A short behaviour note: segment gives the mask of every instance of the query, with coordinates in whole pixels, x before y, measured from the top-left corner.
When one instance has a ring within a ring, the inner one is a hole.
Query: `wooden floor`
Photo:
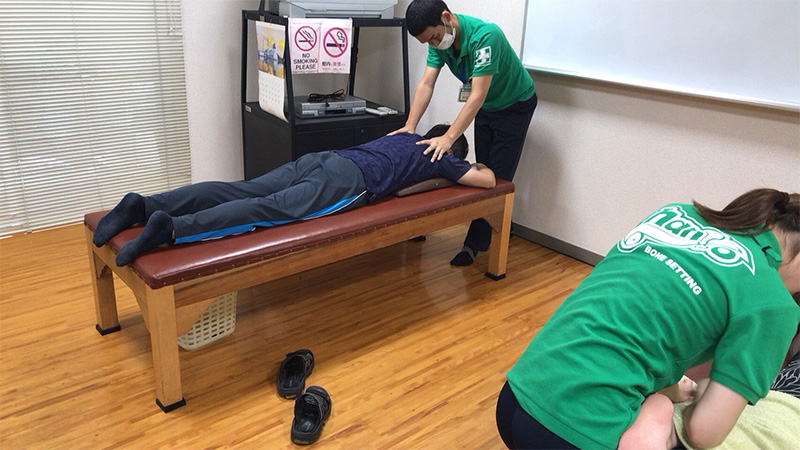
[[[132,293],[120,282],[116,282],[122,331],[102,337],[94,330],[95,314],[82,226],[78,225],[0,240],[0,449],[202,449],[211,448],[264,449],[295,448],[289,438],[294,402],[277,396],[275,384],[278,367],[286,352],[305,347],[313,350],[316,364],[307,384],[322,385],[332,396],[332,414],[315,449],[503,449],[494,418],[496,398],[509,369],[543,323],[592,268],[517,237],[511,239],[506,279],[495,282],[483,275],[487,262],[483,253],[471,268],[452,268],[447,262],[460,248],[464,225],[433,234],[423,243],[408,242],[240,292],[236,330],[231,336],[198,351],[180,351],[185,406],[165,415],[155,404],[149,337]]]

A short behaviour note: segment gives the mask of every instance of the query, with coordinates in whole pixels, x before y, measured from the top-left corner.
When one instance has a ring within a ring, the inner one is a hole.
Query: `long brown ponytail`
[[[741,195],[728,204],[724,209],[718,211],[705,206],[695,201],[694,205],[703,219],[713,226],[720,229],[743,235],[755,235],[773,227],[780,230],[790,237],[790,255],[793,257],[800,253],[800,194],[796,193],[791,194],[773,189],[762,188],[749,191]]]

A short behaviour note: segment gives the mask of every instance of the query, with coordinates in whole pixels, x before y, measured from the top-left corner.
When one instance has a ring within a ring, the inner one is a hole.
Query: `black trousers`
[[[484,164],[492,170],[497,178],[512,181],[517,168],[524,145],[525,138],[538,101],[535,92],[530,99],[518,102],[503,110],[491,112],[480,110],[475,119],[475,147],[476,161]],[[491,226],[481,218],[472,222],[464,242],[465,246],[477,251],[487,251],[491,238]]]
[[[499,433],[505,444],[510,449],[573,449],[577,448],[550,431],[522,409],[507,381],[501,391],[498,398],[496,413],[496,420]]]

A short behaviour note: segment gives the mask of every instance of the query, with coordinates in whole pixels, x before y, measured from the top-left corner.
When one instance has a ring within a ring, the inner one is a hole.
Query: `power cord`
[[[340,89],[332,93],[328,94],[311,93],[308,97],[308,101],[317,103],[320,102],[325,102],[327,106],[329,101],[333,101],[344,100],[345,96],[344,89]]]

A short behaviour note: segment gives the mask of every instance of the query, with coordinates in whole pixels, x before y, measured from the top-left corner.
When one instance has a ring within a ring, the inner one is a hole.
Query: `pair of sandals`
[[[295,399],[294,414],[291,430],[291,439],[293,443],[300,445],[306,445],[314,443],[320,436],[324,423],[329,417],[331,410],[331,399],[328,393],[320,386],[310,386],[305,389],[305,380],[312,372],[314,365],[313,353],[307,349],[301,349],[287,354],[279,369],[277,384],[278,395],[290,399]]]

